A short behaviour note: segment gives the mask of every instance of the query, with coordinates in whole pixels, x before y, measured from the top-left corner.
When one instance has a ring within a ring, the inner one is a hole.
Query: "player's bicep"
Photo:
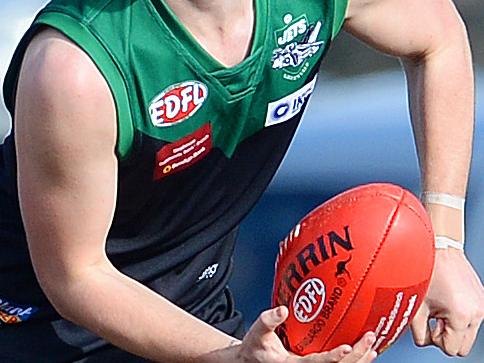
[[[64,279],[68,279],[103,260],[105,240],[112,218],[115,202],[117,165],[114,150],[116,134],[114,105],[108,87],[87,56],[65,38],[49,30],[39,35],[30,46],[23,64],[18,86],[15,119],[15,129],[18,165],[18,181],[21,210],[32,259],[38,278],[46,292],[56,295],[55,286]]]
[[[417,57],[436,52],[455,42],[462,42],[462,38],[465,34],[465,27],[452,1],[448,0],[432,0],[428,1],[416,0],[350,0],[345,26],[345,30],[375,48],[391,55],[407,58]]]

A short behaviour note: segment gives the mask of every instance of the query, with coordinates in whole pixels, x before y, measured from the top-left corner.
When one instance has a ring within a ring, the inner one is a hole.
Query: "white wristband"
[[[444,249],[453,248],[459,250],[464,251],[464,242],[462,241],[457,241],[445,236],[436,236],[435,239],[435,248],[438,249]]]
[[[438,193],[426,191],[422,193],[421,198],[422,203],[442,205],[451,208],[461,211],[462,218],[461,219],[462,241],[457,241],[446,236],[442,236],[438,235],[435,238],[435,245],[436,249],[445,249],[452,248],[464,251],[465,229],[465,198],[459,196],[448,194],[442,193]]]
[[[464,211],[465,205],[465,198],[454,195],[442,193],[436,193],[427,191],[422,193],[421,199],[422,203],[436,204],[441,205],[462,211]]]

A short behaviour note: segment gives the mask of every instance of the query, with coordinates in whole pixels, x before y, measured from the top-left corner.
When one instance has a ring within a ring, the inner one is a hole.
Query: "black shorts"
[[[0,325],[0,363],[9,363],[107,363],[111,362],[120,363],[140,363],[149,361],[128,353],[110,344],[86,330],[79,327],[63,319],[51,321],[30,321],[17,325]],[[229,290],[225,289],[195,315],[215,327],[234,337],[241,338],[244,334],[243,322],[241,314],[235,310],[233,299]]]

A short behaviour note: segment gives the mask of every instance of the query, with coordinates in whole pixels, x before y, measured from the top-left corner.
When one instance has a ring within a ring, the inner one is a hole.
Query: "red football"
[[[434,264],[434,239],[430,221],[424,208],[413,194],[397,186],[389,184],[370,184],[349,190],[331,199],[308,214],[281,243],[276,265],[272,302],[273,306],[286,305],[290,313],[288,319],[277,331],[286,348],[299,355],[330,350],[342,344],[354,344],[366,331],[373,331],[378,335],[374,348],[379,353],[388,348],[402,333],[414,316],[426,295]]]

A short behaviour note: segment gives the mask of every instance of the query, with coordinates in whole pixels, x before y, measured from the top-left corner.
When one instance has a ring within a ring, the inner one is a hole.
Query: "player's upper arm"
[[[104,251],[105,241],[115,207],[117,164],[114,152],[116,140],[116,119],[114,103],[107,84],[87,55],[67,39],[52,29],[44,30],[33,39],[24,59],[18,85],[15,118],[15,131],[18,165],[18,181],[21,210],[33,264],[38,278],[44,290],[55,305],[60,302],[66,284],[84,274],[90,267],[107,262]]]
[[[345,23],[345,29],[357,37],[375,48],[392,55],[404,58],[420,58],[432,53],[438,52],[444,48],[467,43],[467,37],[464,24],[451,0],[350,0]]]

